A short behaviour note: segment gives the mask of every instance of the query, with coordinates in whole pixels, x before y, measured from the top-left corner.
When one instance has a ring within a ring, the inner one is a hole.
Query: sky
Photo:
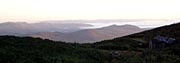
[[[180,3],[179,5],[180,0],[0,0],[0,22],[37,22],[47,20],[87,20],[106,19],[168,19],[172,20],[179,19],[180,17],[180,7],[179,9]],[[166,22],[170,22],[172,21],[168,21]],[[158,24],[160,22],[159,20]]]
[[[179,0],[0,0],[0,21],[31,21],[31,22],[47,20],[66,20],[83,19],[87,20],[98,19],[175,19],[180,18],[180,7]]]

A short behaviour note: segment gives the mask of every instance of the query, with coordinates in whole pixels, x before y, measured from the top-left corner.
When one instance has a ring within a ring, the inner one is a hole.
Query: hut
[[[149,48],[162,48],[166,46],[166,45],[170,45],[178,41],[177,40],[176,38],[170,38],[158,35],[156,36],[151,40],[150,40],[149,44]]]

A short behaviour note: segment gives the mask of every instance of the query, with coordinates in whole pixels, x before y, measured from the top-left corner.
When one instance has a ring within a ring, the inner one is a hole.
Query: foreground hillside
[[[61,42],[55,42],[48,40],[44,40],[37,38],[23,37],[25,38],[10,36],[1,36],[0,39],[0,62],[3,63],[103,63],[108,62],[106,58],[108,58],[107,57],[103,51],[95,49],[89,48],[87,48],[78,44],[73,44]]]
[[[170,25],[167,26],[158,28],[140,33],[127,36],[110,40],[107,40],[95,43],[89,44],[81,44],[73,43],[57,42],[48,40],[44,40],[39,38],[21,37],[7,36],[0,36],[0,62],[3,63],[179,63],[180,61],[180,53],[179,55],[180,49],[180,43],[174,44],[161,48],[148,48],[148,43],[151,38],[156,35],[163,35],[163,36],[179,38],[180,31],[178,26],[180,26],[180,23],[176,24]],[[172,31],[171,32],[171,33],[168,32]]]
[[[176,43],[178,44],[173,44],[169,46],[167,46],[163,48],[156,48],[152,49],[148,48],[150,46],[148,46],[151,39],[156,36],[159,35],[171,38],[178,38],[179,40],[180,36],[180,23],[178,23],[174,24],[168,25],[161,27],[150,30],[139,33],[134,34],[118,38],[117,38],[110,40],[106,40],[99,42],[93,43],[94,48],[106,50],[124,51],[130,50],[133,51],[138,51],[143,53],[143,56],[137,56],[142,58],[141,59],[142,60],[148,61],[146,62],[144,63],[148,63],[147,62],[153,63],[178,63],[180,60],[180,42]],[[140,61],[140,58],[138,58],[139,59]]]
[[[128,40],[132,40],[132,43],[134,40],[134,42],[137,41],[140,43],[144,44],[146,46],[151,39],[156,36],[159,35],[172,38],[180,38],[180,23],[176,23],[176,24],[167,25],[162,27],[157,28],[150,30],[149,30],[142,32],[130,35],[125,36],[123,37],[117,38],[110,40],[106,40],[99,42],[93,44],[99,44],[103,43],[101,44],[110,43],[114,43],[115,42],[128,44],[131,43],[131,42],[127,41],[129,42],[124,41],[124,39]]]

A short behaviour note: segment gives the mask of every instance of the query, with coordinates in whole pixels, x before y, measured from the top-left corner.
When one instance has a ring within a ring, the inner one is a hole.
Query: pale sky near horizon
[[[180,7],[179,9],[180,4],[180,0],[0,0],[0,22],[8,22],[6,21],[13,22],[22,22],[20,21],[29,22],[36,22],[46,20],[81,20],[81,19],[85,20],[104,19],[179,19],[180,17]]]

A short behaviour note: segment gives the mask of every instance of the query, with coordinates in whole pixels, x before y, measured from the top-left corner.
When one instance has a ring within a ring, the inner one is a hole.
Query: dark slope
[[[44,40],[37,38],[23,37],[5,36],[0,36],[0,62],[3,63],[103,63],[107,62],[106,58],[107,58],[102,51],[90,48],[85,48],[87,47],[77,44],[73,44],[61,42],[55,42],[48,40]],[[102,60],[104,61],[101,61]]]
[[[117,38],[110,40],[106,40],[99,42],[94,43],[93,46],[94,48],[106,50],[114,50],[115,52],[120,51],[132,51],[136,52],[138,51],[142,53],[142,56],[138,56],[137,54],[137,57],[142,57],[141,58],[142,59],[143,57],[143,61],[146,63],[179,63],[180,59],[180,42],[179,42],[176,44],[171,45],[163,47],[164,48],[152,48],[154,49],[148,48],[148,43],[151,39],[157,35],[166,36],[164,37],[180,38],[180,23],[178,23],[174,24],[168,25],[161,27],[150,30],[139,33],[134,34],[118,38]],[[132,59],[131,57],[130,59]],[[140,58],[138,59],[139,60]]]
[[[157,35],[160,35],[173,38],[180,38],[180,23],[176,23],[176,24],[167,25],[162,27],[156,28],[149,30],[134,34],[129,35],[122,37],[117,38],[110,40],[105,40],[100,42],[96,42],[99,43],[104,43],[104,41],[106,42],[110,42],[114,40],[119,40],[120,43],[121,41],[121,39],[127,39],[141,42],[146,43],[151,39]],[[129,43],[127,42],[126,42],[127,44]]]
[[[168,25],[161,27],[146,31],[140,33],[134,34],[127,36],[124,37],[127,38],[125,37],[133,38],[142,38],[147,39],[147,40],[152,38],[153,37],[157,35],[160,35],[169,37],[180,38],[180,23],[176,23],[174,24]]]

